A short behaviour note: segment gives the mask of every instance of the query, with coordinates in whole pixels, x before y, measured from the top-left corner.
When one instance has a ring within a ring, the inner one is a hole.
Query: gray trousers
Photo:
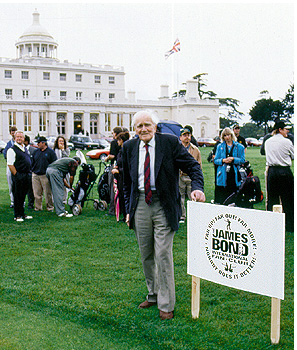
[[[187,195],[189,200],[191,200],[191,180],[189,176],[187,175],[181,175],[179,179],[179,191],[181,196],[181,200],[182,214],[181,219],[185,219],[186,217],[186,212],[185,203],[186,195]]]
[[[53,210],[54,206],[53,205],[52,193],[50,184],[48,179],[46,175],[38,175],[34,173],[32,173],[32,185],[34,194],[35,202],[35,208],[39,210],[42,210],[42,206],[43,194],[44,194],[46,206],[47,210]]]
[[[135,232],[138,243],[140,249],[142,264],[148,290],[147,300],[150,302],[157,302],[159,310],[166,312],[170,312],[174,310],[175,300],[174,266],[173,261],[173,243],[174,231],[168,226],[163,209],[158,198],[154,194],[152,203],[149,207],[145,201],[145,195],[141,193],[135,214]]]
[[[57,215],[61,214],[65,212],[65,204],[63,203],[64,197],[64,187],[65,189],[63,178],[63,173],[56,169],[52,168],[48,167],[50,168],[47,168],[46,175],[50,182],[53,197],[54,207]]]

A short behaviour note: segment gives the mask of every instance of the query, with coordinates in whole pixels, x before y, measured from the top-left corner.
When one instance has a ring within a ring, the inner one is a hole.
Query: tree
[[[226,118],[224,117],[220,117],[219,121],[220,125],[220,129],[224,129],[224,128],[228,127],[232,128],[232,126],[234,123],[234,121]]]
[[[221,109],[220,114],[224,116],[223,119],[227,119],[231,121],[231,123],[226,123],[231,125],[236,121],[234,120],[240,119],[243,114],[243,113],[238,110],[239,105],[240,101],[236,99],[232,98],[218,98],[220,106]],[[196,75],[192,78],[198,80],[198,94],[201,100],[206,98],[211,99],[216,99],[218,95],[214,92],[210,90],[203,90],[206,86],[205,79],[203,79],[204,76],[209,74],[207,73],[201,73]],[[223,125],[226,122],[222,121]],[[221,120],[220,123],[221,125]]]
[[[284,116],[289,119],[290,117],[291,119],[294,115],[294,84],[291,84],[285,97],[282,101],[284,106]]]
[[[250,123],[246,123],[241,127],[240,134],[240,135],[246,138],[249,137],[253,137],[258,139],[260,137],[265,135],[264,129],[263,127],[259,128],[255,123],[249,122]]]
[[[284,112],[284,106],[282,102],[278,100],[274,101],[271,97],[266,99],[264,98],[261,99],[256,101],[254,106],[250,109],[249,114],[253,122],[254,121],[258,127],[260,126],[264,127],[265,131],[265,135],[266,134],[268,130],[268,123],[274,121],[276,116],[280,117],[283,116]]]

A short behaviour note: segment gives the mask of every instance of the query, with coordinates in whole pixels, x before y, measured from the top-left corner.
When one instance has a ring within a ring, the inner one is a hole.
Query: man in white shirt
[[[286,230],[292,232],[294,231],[294,179],[292,171],[291,172],[292,159],[294,159],[294,147],[292,142],[287,137],[290,127],[281,121],[276,123],[272,135],[265,143],[266,164],[268,168],[267,181],[267,210],[272,211],[273,205],[281,203],[286,217]]]
[[[28,191],[30,179],[29,175],[31,168],[31,161],[29,153],[24,144],[24,133],[21,131],[16,131],[14,137],[15,135],[15,143],[12,147],[8,149],[7,154],[7,164],[10,170],[12,177],[12,190],[14,198],[14,218],[17,222],[21,222],[25,219],[32,219],[32,217],[25,215],[24,208],[24,203],[26,195]]]
[[[11,138],[12,139],[8,141],[6,146],[3,152],[4,159],[7,159],[7,153],[9,148],[13,147],[15,141],[14,140],[14,136],[17,129],[15,126],[11,126],[9,130],[10,132]],[[7,172],[6,170],[7,179],[9,190],[10,199],[11,201],[10,208],[13,208],[14,206],[14,200],[12,190],[12,180],[11,173],[8,166],[7,167]]]

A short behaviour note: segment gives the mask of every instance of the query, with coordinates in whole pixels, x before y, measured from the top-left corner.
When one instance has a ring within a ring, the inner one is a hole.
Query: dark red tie
[[[144,167],[144,182],[145,196],[145,200],[148,205],[150,205],[152,201],[152,193],[150,185],[150,157],[148,149],[148,145],[146,143],[145,147],[146,149],[146,153]]]

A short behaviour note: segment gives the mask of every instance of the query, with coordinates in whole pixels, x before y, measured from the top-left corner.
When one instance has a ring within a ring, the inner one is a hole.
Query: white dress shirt
[[[139,148],[139,156],[138,177],[138,188],[140,191],[144,191],[144,167],[146,152],[145,143],[142,141],[140,141]],[[149,145],[148,149],[150,156],[150,186],[152,190],[155,190],[155,159],[155,136],[153,136],[153,138],[149,141],[148,145]]]

